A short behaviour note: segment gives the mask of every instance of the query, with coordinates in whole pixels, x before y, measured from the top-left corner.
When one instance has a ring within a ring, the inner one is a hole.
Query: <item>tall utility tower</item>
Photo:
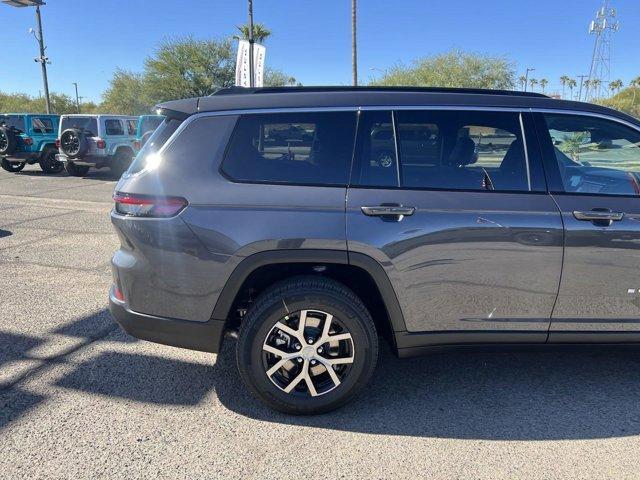
[[[610,7],[610,0],[603,0],[602,6],[596,14],[595,20],[591,21],[589,28],[589,33],[595,35],[595,42],[587,86],[586,93],[586,100],[600,97],[601,89],[606,86],[604,84],[610,81],[611,43],[613,33],[619,31],[619,23],[616,18],[617,14],[616,10]]]

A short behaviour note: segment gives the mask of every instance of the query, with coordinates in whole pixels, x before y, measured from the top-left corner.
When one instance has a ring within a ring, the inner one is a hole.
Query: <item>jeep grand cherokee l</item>
[[[318,413],[338,407],[362,390],[373,373],[381,337],[401,358],[448,347],[488,344],[544,345],[580,343],[632,344],[640,342],[640,121],[624,114],[596,105],[550,99],[538,94],[497,91],[391,88],[226,89],[212,96],[168,102],[158,106],[166,118],[117,185],[111,217],[122,243],[112,260],[114,281],[110,294],[110,311],[126,331],[142,339],[203,351],[219,352],[225,333],[237,332],[237,365],[249,390],[271,407],[289,413]]]

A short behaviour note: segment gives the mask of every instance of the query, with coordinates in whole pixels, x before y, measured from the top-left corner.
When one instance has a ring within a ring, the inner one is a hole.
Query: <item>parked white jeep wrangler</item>
[[[137,153],[136,142],[136,136],[138,117],[117,115],[79,115],[63,115],[60,120],[58,138],[57,142],[60,154],[56,155],[56,159],[64,163],[66,171],[72,176],[85,176],[90,167],[99,168],[109,167],[114,175],[119,177],[126,170]]]

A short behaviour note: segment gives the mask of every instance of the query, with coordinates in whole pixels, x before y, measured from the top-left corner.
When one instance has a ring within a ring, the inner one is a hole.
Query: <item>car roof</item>
[[[384,107],[421,106],[466,107],[526,108],[582,111],[616,116],[639,125],[639,120],[621,112],[595,104],[556,99],[537,93],[502,90],[408,87],[296,87],[256,88],[250,89],[235,87],[220,90],[209,96],[170,101],[157,105],[158,111],[168,116],[185,117],[198,113],[237,110],[252,110],[282,108],[297,108]]]
[[[8,113],[0,113],[0,116],[28,116],[49,117],[58,117],[61,115],[57,114],[35,113],[23,113],[25,112],[19,113],[12,112]]]

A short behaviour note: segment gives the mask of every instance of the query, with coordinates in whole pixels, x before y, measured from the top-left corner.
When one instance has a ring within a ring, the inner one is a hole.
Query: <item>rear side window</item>
[[[105,119],[105,131],[106,135],[113,136],[124,135],[124,130],[121,121],[116,119]]]
[[[135,136],[137,132],[137,121],[135,120],[126,120],[128,135],[133,136]]]
[[[234,181],[248,182],[323,185],[346,185],[352,156],[356,122],[356,112],[306,112],[302,113],[263,114],[243,115],[238,121],[222,165],[223,172]]]
[[[53,122],[51,118],[41,117],[32,117],[32,131],[36,133],[45,134],[50,134],[54,132],[54,127]]]
[[[360,129],[353,180],[353,185],[425,189],[521,191],[531,191],[531,181],[529,167],[525,150],[519,114],[510,112],[466,111],[409,110],[394,112],[364,112],[360,121]]]
[[[134,174],[139,172],[151,165],[156,161],[158,152],[178,128],[183,121],[169,118],[162,122],[142,148],[128,169],[128,174]]]
[[[97,127],[97,121],[95,117],[65,117],[61,119],[60,131],[63,132],[66,130],[71,128],[81,130],[88,132],[93,136],[97,135],[98,128]]]

